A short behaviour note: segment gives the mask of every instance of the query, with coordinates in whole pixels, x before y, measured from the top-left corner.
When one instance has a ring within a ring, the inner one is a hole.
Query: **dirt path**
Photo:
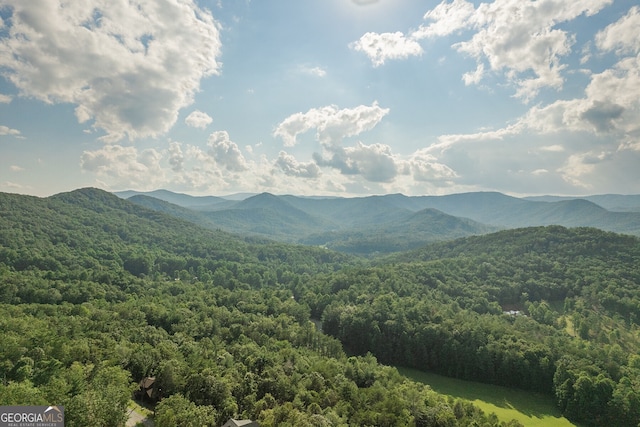
[[[134,409],[129,410],[129,416],[125,427],[134,427],[140,424],[144,425],[146,427],[154,427],[154,423],[152,419],[146,417],[146,415],[142,414]]]

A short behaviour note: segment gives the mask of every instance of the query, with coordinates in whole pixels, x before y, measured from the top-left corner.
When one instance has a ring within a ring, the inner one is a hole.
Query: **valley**
[[[636,426],[640,419],[640,240],[633,232],[635,211],[613,212],[588,201],[527,201],[493,193],[420,198],[395,195],[356,199],[309,199],[263,194],[235,201],[172,194],[170,201],[133,193],[129,200],[92,187],[42,198],[0,192],[0,403],[65,406],[66,426],[125,425],[129,401],[143,379],[153,377],[157,388],[145,404],[154,406],[155,426],[198,425],[222,426],[230,418],[255,420],[262,426],[506,426],[533,425],[553,419],[555,425]],[[533,393],[551,406],[528,407],[512,404],[524,417],[495,404],[498,389],[484,389],[486,400],[462,393],[463,386],[444,388],[443,376],[452,382],[462,380],[519,393]],[[615,232],[583,224],[595,220],[628,230]],[[560,217],[577,223],[555,224]],[[312,320],[321,319],[323,332]]]
[[[471,402],[486,412],[495,414],[500,420],[507,420],[514,419],[526,426],[537,427],[568,427],[577,425],[563,417],[550,396],[538,393],[528,392],[521,390],[492,385],[454,379],[413,369],[398,368],[400,373],[412,379],[429,385],[433,390],[456,399],[463,399]]]
[[[517,198],[494,192],[463,193],[444,196],[406,196],[399,194],[350,198],[299,197],[288,195],[278,196],[267,193],[228,198],[212,197],[195,197],[164,190],[146,193],[127,191],[116,194],[145,207],[196,223],[207,228],[307,245],[317,245],[340,251],[361,255],[397,252],[416,248],[428,243],[494,232],[499,230],[534,226],[557,225],[568,227],[593,227],[608,231],[640,236],[640,198],[633,196],[607,195],[582,198]]]

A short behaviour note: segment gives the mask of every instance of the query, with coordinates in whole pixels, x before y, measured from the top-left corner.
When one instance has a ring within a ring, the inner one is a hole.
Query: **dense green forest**
[[[317,278],[305,290],[313,315],[322,315],[325,332],[341,340],[356,355],[372,350],[381,362],[417,368],[456,377],[553,394],[565,415],[571,419],[594,425],[637,425],[640,419],[640,358],[638,354],[640,338],[637,320],[640,313],[640,245],[637,238],[612,234],[592,229],[566,229],[559,226],[508,231],[439,244],[384,260],[374,267],[348,269]]]
[[[229,417],[257,419],[263,426],[496,426],[508,424],[464,401],[445,398],[425,386],[405,379],[391,365],[411,367],[457,377],[551,394],[566,417],[586,425],[637,426],[640,421],[640,297],[640,239],[586,228],[542,227],[512,230],[425,246],[416,250],[368,260],[323,249],[240,237],[199,226],[144,208],[97,189],[85,189],[45,198],[0,193],[0,404],[63,404],[68,426],[121,426],[127,415],[126,405],[141,378],[155,375],[162,397],[155,409],[156,426],[221,426]],[[314,325],[321,320],[324,334]]]

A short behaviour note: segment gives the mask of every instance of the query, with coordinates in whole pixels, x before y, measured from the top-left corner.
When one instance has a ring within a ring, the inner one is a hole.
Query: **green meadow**
[[[555,406],[551,397],[536,393],[492,385],[460,380],[406,368],[397,368],[401,374],[413,380],[428,384],[434,391],[457,398],[461,398],[470,401],[487,413],[495,413],[500,420],[507,421],[515,419],[527,427],[568,427],[577,425],[564,418]]]

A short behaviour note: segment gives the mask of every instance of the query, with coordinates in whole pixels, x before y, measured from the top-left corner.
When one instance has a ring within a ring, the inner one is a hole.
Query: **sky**
[[[640,6],[638,0],[497,0],[491,1],[363,0],[0,0],[0,191],[45,196],[84,187],[98,187],[108,191],[165,189],[195,195],[226,195],[240,192],[353,197],[374,194],[438,195],[476,191],[496,191],[516,196],[535,195],[640,194]]]

